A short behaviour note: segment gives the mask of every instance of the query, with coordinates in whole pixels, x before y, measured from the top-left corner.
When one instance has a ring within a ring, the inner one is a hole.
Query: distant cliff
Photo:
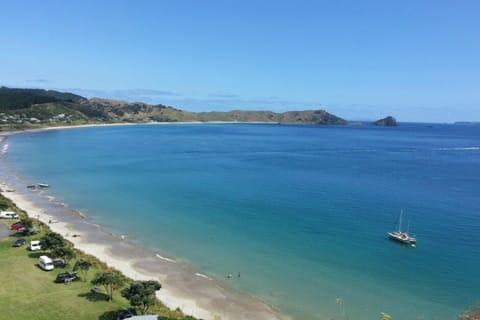
[[[373,125],[380,126],[398,126],[398,124],[395,118],[391,116],[387,116],[386,118],[380,119],[374,122]]]
[[[127,121],[162,121],[166,122],[187,121],[227,121],[250,122],[264,122],[287,123],[310,124],[346,124],[346,121],[323,110],[292,111],[281,113],[277,113],[269,111],[245,111],[239,110],[224,112],[205,112],[197,113],[180,110],[172,107],[161,105],[151,105],[143,103],[128,103],[119,101],[100,99],[91,99],[82,103],[76,110],[87,112],[95,111],[95,114],[101,114],[105,119]]]
[[[328,125],[332,124],[347,125],[345,120],[323,110],[292,111],[281,113],[277,113],[269,111],[243,111],[239,110],[226,112],[205,112],[197,113],[180,110],[170,106],[160,105],[154,105],[138,102],[133,103],[99,98],[87,99],[77,95],[50,90],[32,89],[13,89],[2,87],[0,91],[0,111],[4,118],[0,119],[4,123],[13,119],[17,123],[31,123],[33,118],[36,124],[58,119],[72,123],[93,121],[100,122],[179,122],[198,121],[202,122],[211,121],[262,122],[308,124]],[[57,115],[63,115],[60,119]]]

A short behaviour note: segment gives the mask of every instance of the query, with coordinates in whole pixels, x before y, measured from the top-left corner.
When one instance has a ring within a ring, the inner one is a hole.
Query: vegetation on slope
[[[464,313],[459,316],[459,320],[480,320],[480,304],[479,304],[475,306],[468,311]]]
[[[210,121],[261,122],[309,124],[346,124],[346,121],[323,110],[312,110],[277,113],[269,111],[247,111],[209,112],[196,113],[184,111],[165,105],[151,105],[139,102],[132,103],[98,98],[87,99],[77,95],[48,90],[34,89],[13,89],[2,87],[0,91],[0,123],[22,125],[33,125],[58,123],[67,124],[75,124],[97,122],[182,122],[196,121],[203,122]]]
[[[14,110],[28,108],[36,104],[60,102],[77,102],[86,98],[70,93],[65,93],[52,90],[34,89],[18,89],[14,88],[0,87],[0,111]]]

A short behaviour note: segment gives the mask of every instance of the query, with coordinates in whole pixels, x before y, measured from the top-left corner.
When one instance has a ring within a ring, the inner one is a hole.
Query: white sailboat
[[[414,246],[416,245],[416,238],[410,235],[409,235],[408,231],[409,223],[407,229],[407,231],[402,233],[401,228],[402,222],[403,210],[402,209],[400,215],[399,220],[399,224],[398,231],[393,231],[388,233],[389,238],[393,240],[401,243],[408,244]]]

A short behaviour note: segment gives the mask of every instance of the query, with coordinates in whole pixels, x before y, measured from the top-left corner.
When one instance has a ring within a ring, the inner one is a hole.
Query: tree
[[[95,277],[91,282],[94,285],[100,285],[104,287],[110,300],[113,300],[113,291],[118,289],[124,285],[124,283],[123,279],[118,273],[114,272],[107,272],[103,273],[97,273]]]
[[[457,318],[460,320],[475,320],[480,319],[480,304],[477,305],[473,307],[473,308],[462,314]]]
[[[21,222],[22,226],[28,229],[34,228],[33,227],[33,223],[32,219],[31,219],[27,217],[20,219],[20,224]]]
[[[0,198],[0,208],[1,210],[5,210],[9,208],[11,206],[11,202],[6,198],[5,199],[2,195]]]
[[[76,257],[76,253],[75,252],[72,248],[66,247],[58,247],[52,250],[52,256],[56,258],[61,258],[65,261],[65,265],[68,265],[72,259]]]
[[[85,283],[87,280],[87,275],[88,271],[92,265],[92,264],[93,263],[88,260],[84,259],[80,259],[76,261],[76,262],[73,269],[74,271],[78,271],[78,270],[82,272],[84,281]]]
[[[160,290],[162,285],[157,281],[153,280],[147,281],[134,281],[130,286],[121,291],[122,296],[126,298],[130,301],[131,305],[140,307],[142,314],[145,314],[150,306],[155,303],[155,291]]]
[[[43,250],[53,250],[57,248],[64,247],[66,243],[62,236],[60,234],[53,232],[48,232],[40,241],[40,243]]]

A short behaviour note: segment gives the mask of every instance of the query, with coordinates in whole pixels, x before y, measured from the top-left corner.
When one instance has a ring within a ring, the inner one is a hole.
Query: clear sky
[[[89,97],[96,96],[153,103],[161,103],[192,111],[247,109],[280,111],[321,108],[348,119],[373,119],[392,114],[400,121],[450,122],[460,120],[480,120],[480,1],[405,0],[401,1],[322,1],[242,0],[234,1],[184,0],[146,1],[139,0],[61,1],[2,1],[0,7],[0,85],[15,87],[35,87],[70,91]]]

